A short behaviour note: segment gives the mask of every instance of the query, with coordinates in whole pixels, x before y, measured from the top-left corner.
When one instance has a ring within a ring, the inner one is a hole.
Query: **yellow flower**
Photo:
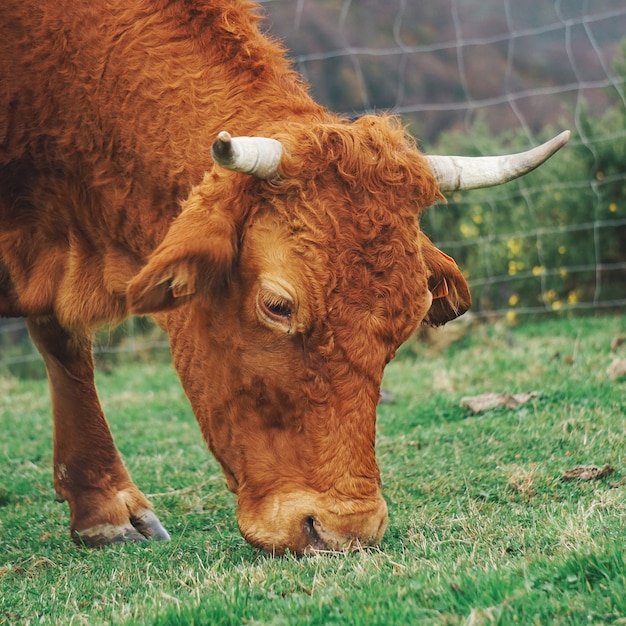
[[[475,226],[464,223],[460,225],[460,229],[461,233],[464,238],[471,238],[477,236],[478,232]]]
[[[610,203],[609,207],[609,211],[613,213],[617,212],[617,204],[613,202],[614,203]]]
[[[596,174],[596,179],[598,180],[602,180],[604,177],[604,173],[602,171],[598,171]]]
[[[483,223],[483,219],[482,215],[475,214],[477,215],[473,215],[472,219],[475,224],[481,224]]]
[[[568,303],[573,305],[577,303],[578,302],[578,298],[576,292],[573,291],[568,294],[568,298],[567,299]]]
[[[567,249],[566,246],[562,245],[561,244],[558,249],[559,254],[564,255]]]
[[[561,301],[557,300],[551,304],[552,309],[556,311],[561,309],[562,305]]]
[[[534,276],[539,276],[545,273],[545,268],[542,266],[535,266],[532,268],[532,272]]]
[[[568,272],[566,268],[562,267],[559,270],[559,274],[561,278],[566,278],[568,274]]]
[[[509,323],[513,323],[517,320],[517,316],[515,312],[516,311],[508,311],[506,314],[506,319]]]
[[[520,241],[515,239],[509,239],[507,242],[507,246],[510,252],[513,256],[517,256],[521,253],[522,245]]]
[[[514,261],[510,261],[509,264],[508,274],[511,276],[512,276],[516,275],[517,271],[516,263]]]
[[[514,294],[510,296],[508,302],[510,306],[515,306],[517,305],[519,301],[519,296],[516,294]]]

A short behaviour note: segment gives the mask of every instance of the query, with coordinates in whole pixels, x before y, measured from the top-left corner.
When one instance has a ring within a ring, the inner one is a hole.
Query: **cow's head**
[[[264,143],[244,157],[236,153],[248,145],[222,134],[213,151],[221,163],[192,192],[166,236],[128,290],[130,309],[140,313],[166,312],[175,364],[206,440],[222,466],[230,488],[238,495],[238,524],[247,540],[270,551],[303,553],[308,550],[376,543],[382,536],[388,517],[374,451],[376,410],[384,367],[420,323],[441,324],[463,313],[470,305],[469,289],[457,266],[420,232],[417,220],[422,210],[440,199],[441,171],[452,181],[443,188],[462,186],[466,162],[427,162],[398,123],[386,118],[366,117],[352,124],[288,125],[264,158]]]

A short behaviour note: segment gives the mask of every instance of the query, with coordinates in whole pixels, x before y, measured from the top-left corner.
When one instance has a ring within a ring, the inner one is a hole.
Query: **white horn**
[[[567,143],[570,137],[570,131],[565,131],[547,142],[523,153],[490,157],[429,156],[427,156],[432,172],[442,192],[448,192],[474,189],[498,185],[510,181],[531,171],[540,165]]]
[[[233,137],[226,131],[221,131],[213,145],[211,151],[214,161],[223,168],[243,173],[250,174],[262,179],[268,179],[276,176],[282,153],[282,144],[278,141],[270,138],[260,137],[249,137],[245,136]]]

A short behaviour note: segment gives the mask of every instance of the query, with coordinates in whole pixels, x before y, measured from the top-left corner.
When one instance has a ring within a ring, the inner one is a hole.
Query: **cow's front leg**
[[[51,393],[54,422],[54,484],[58,497],[69,502],[71,514],[71,534],[76,543],[96,546],[125,541],[139,541],[151,538],[168,540],[169,536],[153,512],[149,502],[133,483],[119,456],[98,399],[94,379],[94,368],[90,336],[70,334],[62,328],[55,318],[46,317],[27,320],[28,329],[46,364]]]

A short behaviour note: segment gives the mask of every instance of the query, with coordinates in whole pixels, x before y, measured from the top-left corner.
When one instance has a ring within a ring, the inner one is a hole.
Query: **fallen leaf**
[[[615,358],[607,370],[607,375],[610,380],[615,380],[621,377],[626,376],[626,359]]]
[[[476,396],[467,396],[460,399],[460,406],[468,408],[475,413],[487,411],[496,408],[500,408],[515,409],[531,400],[539,395],[538,392],[532,392],[515,394],[499,393],[487,393]]]
[[[565,470],[560,479],[564,481],[571,480],[587,481],[594,480],[598,480],[604,477],[612,474],[615,470],[611,465],[605,464],[602,468],[592,465],[583,465],[577,466],[569,470]]]
[[[619,347],[620,346],[626,342],[626,338],[622,335],[617,335],[612,339],[611,344],[611,351],[616,351]]]

